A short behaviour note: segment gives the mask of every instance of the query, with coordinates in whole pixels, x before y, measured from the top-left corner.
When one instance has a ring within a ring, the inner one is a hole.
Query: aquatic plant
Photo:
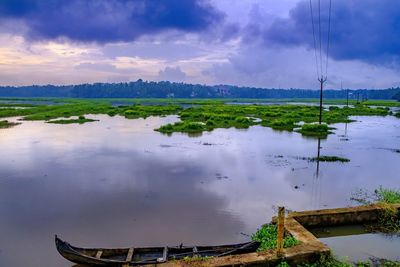
[[[262,251],[270,249],[275,249],[277,246],[277,226],[274,224],[266,224],[268,225],[264,225],[253,234],[251,235],[251,239],[254,241],[260,242],[260,247],[259,245],[258,251]],[[289,235],[285,235],[284,240],[284,247],[286,248],[294,246],[300,243],[299,242],[299,241],[294,238],[293,236]]]
[[[308,136],[322,137],[325,137],[332,132],[329,131],[329,128],[327,124],[303,124],[301,128],[299,130],[295,130],[303,135]]]
[[[275,119],[271,121],[266,121],[264,120],[261,125],[271,127],[272,129],[279,130],[284,130],[291,131],[298,125],[296,125],[294,120],[292,119]]]
[[[159,128],[154,130],[164,133],[182,132],[186,133],[200,133],[209,129],[210,125],[198,122],[176,122],[178,123],[164,125]]]
[[[350,162],[350,159],[345,158],[336,156],[322,156],[318,157],[315,157],[307,159],[312,162],[318,161],[321,162],[340,162],[344,163],[346,162]]]

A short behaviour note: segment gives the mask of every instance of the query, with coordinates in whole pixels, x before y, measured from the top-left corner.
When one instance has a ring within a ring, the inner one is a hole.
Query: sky
[[[73,84],[103,82],[127,82],[139,79],[155,81],[167,80],[177,82],[208,84],[225,84],[269,88],[318,88],[317,78],[322,75],[328,77],[326,88],[369,88],[376,89],[400,86],[400,0],[332,0],[329,13],[330,0],[68,0],[0,0],[0,85],[63,84]]]

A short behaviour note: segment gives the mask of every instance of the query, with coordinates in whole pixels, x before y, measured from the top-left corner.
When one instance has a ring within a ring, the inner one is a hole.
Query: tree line
[[[82,98],[319,98],[319,90],[303,89],[268,89],[264,88],[244,87],[225,85],[216,85],[212,86],[206,85],[178,83],[163,81],[158,82],[146,81],[140,79],[134,82],[118,83],[102,83],[71,85],[46,85],[40,86],[36,85],[28,86],[4,86],[0,87],[0,96],[5,97],[59,97]],[[349,99],[357,99],[361,100],[370,99],[396,99],[400,100],[400,87],[377,90],[376,89],[338,90],[324,90],[324,98],[345,99],[349,92]]]

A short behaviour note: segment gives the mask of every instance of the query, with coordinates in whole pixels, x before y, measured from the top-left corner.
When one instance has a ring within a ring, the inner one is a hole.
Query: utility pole
[[[323,94],[323,86],[326,81],[327,81],[327,77],[322,75],[321,76],[318,80],[320,83],[320,105],[319,120],[319,124],[323,123],[322,122],[322,110]]]

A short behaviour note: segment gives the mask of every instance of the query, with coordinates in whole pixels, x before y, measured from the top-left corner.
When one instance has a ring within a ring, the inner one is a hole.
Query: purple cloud
[[[360,60],[371,63],[384,64],[389,64],[399,59],[400,49],[400,1],[384,0],[377,1],[375,0],[332,0],[331,35],[331,41],[330,54],[334,59],[341,60]],[[297,46],[302,45],[313,49],[314,45],[312,31],[310,11],[310,5],[308,0],[303,0],[296,5],[290,12],[289,17],[276,19],[270,26],[265,28],[262,32],[262,37],[267,45],[290,46]],[[326,40],[328,25],[328,1],[321,1],[321,14],[322,42],[326,47]],[[317,1],[313,1],[315,22],[318,23],[317,6]]]
[[[92,42],[105,43],[119,41],[130,41],[147,34],[152,34],[170,30],[177,30],[187,32],[200,32],[223,20],[224,15],[209,4],[207,0],[70,0],[66,1],[60,0],[43,1],[39,0],[1,0],[0,5],[0,16],[1,20],[14,19],[23,21],[27,27],[26,37],[32,40],[43,40],[65,38],[80,42]]]

